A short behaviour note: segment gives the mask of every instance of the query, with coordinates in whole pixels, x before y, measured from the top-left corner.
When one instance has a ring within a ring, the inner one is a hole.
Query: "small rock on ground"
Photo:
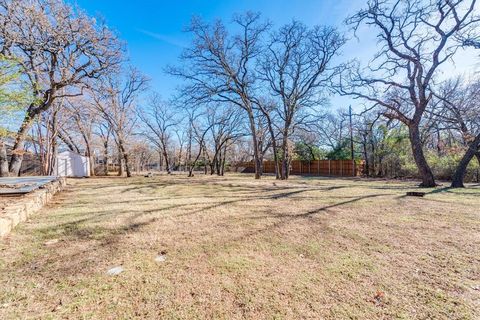
[[[166,260],[166,256],[163,254],[161,254],[159,255],[155,258],[156,263],[157,262],[164,262]]]
[[[47,241],[43,244],[46,246],[49,246],[55,244],[59,242],[59,239],[52,239]]]
[[[118,266],[113,268],[112,268],[107,271],[107,274],[112,276],[117,275],[123,272],[124,270],[122,266]]]

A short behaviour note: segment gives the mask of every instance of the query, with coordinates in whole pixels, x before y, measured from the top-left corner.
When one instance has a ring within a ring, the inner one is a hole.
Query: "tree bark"
[[[255,171],[255,179],[260,179],[262,174],[262,160],[260,154],[259,146],[256,127],[255,126],[255,121],[254,116],[252,110],[248,110],[249,122],[252,135],[252,139],[254,155]]]
[[[275,173],[277,181],[279,178],[280,180],[280,168],[278,156],[278,148],[276,142],[275,135],[270,122],[269,124],[269,130],[271,137],[272,141],[273,159],[274,157]]]
[[[34,115],[32,115],[28,112],[24,119],[21,126],[16,135],[16,139],[14,145],[12,149],[12,155],[9,167],[9,171],[11,175],[15,176],[19,176],[24,154],[24,143],[27,133],[31,126],[33,119]]]
[[[9,176],[9,171],[8,162],[6,145],[4,141],[0,140],[0,177],[4,177]]]
[[[186,161],[187,169],[189,173],[189,177],[190,177],[191,171],[192,153],[192,146],[193,132],[191,123],[189,124],[188,137],[188,141],[187,150]]]
[[[167,149],[165,143],[162,143],[162,150],[163,158],[165,159],[165,163],[167,174],[171,174],[170,166],[169,162]]]
[[[282,150],[281,165],[281,169],[280,180],[284,180],[288,179],[289,163],[289,159],[288,140],[288,134],[284,132],[282,139]]]
[[[226,143],[224,146],[223,157],[221,161],[221,170],[220,175],[223,176],[224,176],[226,161],[227,145]]]
[[[434,176],[428,164],[424,155],[423,149],[423,145],[421,141],[418,124],[413,124],[409,125],[409,136],[411,144],[414,159],[419,171],[422,181],[419,187],[435,187],[436,185]]]
[[[478,153],[478,149],[480,144],[480,135],[479,133],[471,143],[470,143],[469,147],[460,161],[452,178],[451,188],[463,188],[464,184],[463,182],[467,167],[470,162],[474,156]]]
[[[65,132],[63,132],[63,133],[59,130],[57,134],[60,139],[64,143],[66,144],[70,151],[80,154],[80,151],[77,145],[74,144],[72,138]]]
[[[123,145],[123,144],[121,145],[122,157],[124,161],[125,170],[127,178],[132,176],[130,168],[128,153],[126,151]]]
[[[119,152],[118,159],[118,167],[119,165],[117,176],[121,176],[120,177],[124,176],[124,160],[121,154]]]
[[[109,156],[108,151],[108,142],[106,139],[103,143],[104,151],[103,149],[104,159],[103,158],[104,162],[103,174],[106,176],[108,176],[108,160]]]
[[[365,163],[365,170],[364,174],[368,177],[370,176],[369,173],[370,167],[368,151],[368,148],[366,135],[363,135],[363,137],[362,146]]]

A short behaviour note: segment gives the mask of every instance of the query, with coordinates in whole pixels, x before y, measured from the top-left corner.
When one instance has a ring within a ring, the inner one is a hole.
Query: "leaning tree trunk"
[[[452,178],[452,182],[451,187],[454,188],[463,188],[464,186],[463,182],[467,167],[470,162],[474,156],[478,153],[478,149],[480,144],[480,133],[475,138],[470,144],[469,147],[460,161]]]
[[[9,176],[8,160],[7,155],[6,145],[4,141],[0,140],[0,177],[4,177]]]
[[[9,167],[9,171],[11,175],[19,176],[24,154],[24,145],[28,130],[31,128],[33,121],[37,115],[46,110],[50,107],[53,101],[52,99],[54,92],[50,91],[44,95],[43,100],[40,104],[32,103],[28,108],[19,130],[17,132],[15,142],[12,151],[12,155]]]
[[[414,159],[420,174],[422,181],[419,187],[435,187],[436,185],[434,176],[432,172],[424,155],[422,142],[421,141],[419,129],[417,124],[411,124],[409,127],[409,136],[411,144]]]
[[[15,176],[19,176],[24,154],[24,144],[27,133],[32,123],[32,117],[27,114],[25,117],[21,126],[17,133],[16,138],[14,145],[12,149],[12,155],[9,167],[9,171],[11,175]]]

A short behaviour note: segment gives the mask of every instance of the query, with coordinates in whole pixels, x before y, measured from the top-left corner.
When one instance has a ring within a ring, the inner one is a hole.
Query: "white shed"
[[[65,151],[58,154],[56,164],[57,164],[55,172],[57,176],[72,177],[86,177],[90,176],[90,169],[89,158],[76,153],[71,151]]]

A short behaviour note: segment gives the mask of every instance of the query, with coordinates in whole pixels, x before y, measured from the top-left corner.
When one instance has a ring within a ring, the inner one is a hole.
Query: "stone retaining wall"
[[[51,200],[54,194],[63,189],[66,184],[66,178],[59,178],[59,179],[44,185],[38,189],[27,194],[26,195],[1,198],[5,204],[0,207],[0,239],[8,234],[9,234],[12,229],[21,222],[26,221],[28,217],[37,212],[47,203]]]

